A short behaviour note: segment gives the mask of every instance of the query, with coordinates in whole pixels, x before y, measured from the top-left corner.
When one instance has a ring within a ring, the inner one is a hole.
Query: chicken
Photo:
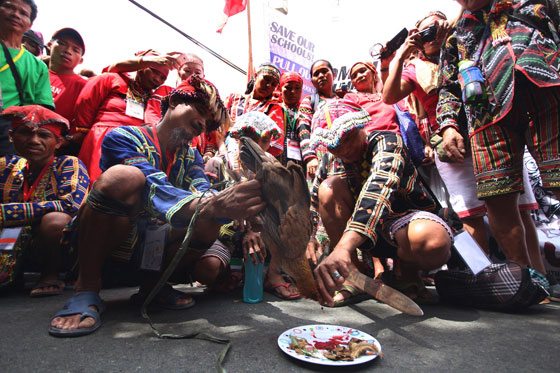
[[[306,255],[306,248],[312,232],[312,223],[310,211],[310,195],[301,166],[291,162],[285,167],[274,158],[266,153],[252,140],[243,136],[240,140],[240,160],[244,167],[255,173],[255,177],[262,184],[262,195],[267,207],[260,213],[263,225],[262,237],[272,255],[280,259],[281,268],[294,279],[300,293],[304,296],[316,300],[320,299],[314,277]]]

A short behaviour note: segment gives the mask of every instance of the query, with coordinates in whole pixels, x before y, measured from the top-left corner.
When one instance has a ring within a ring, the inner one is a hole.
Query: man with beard
[[[189,140],[205,131],[212,131],[230,120],[216,89],[211,83],[193,75],[189,80],[180,84],[162,103],[163,118],[158,124],[141,127],[125,126],[113,130],[106,137],[102,145],[101,166],[103,172],[94,185],[86,202],[73,225],[77,227],[77,243],[80,267],[75,289],[76,293],[52,320],[49,334],[60,337],[80,336],[94,332],[101,324],[99,316],[103,309],[103,304],[98,294],[101,287],[101,270],[106,258],[137,263],[140,268],[152,270],[142,272],[140,290],[133,298],[139,303],[145,299],[159,278],[159,271],[165,269],[179,248],[195,211],[199,209],[198,218],[188,250],[171,278],[175,282],[185,282],[189,278],[211,286],[219,278],[229,261],[230,252],[216,241],[221,225],[235,219],[240,219],[256,215],[263,207],[258,180],[241,183],[218,194],[212,190],[204,172],[202,157],[196,149],[188,146]],[[163,308],[184,309],[193,305],[195,300],[166,284],[153,301]],[[161,242],[162,253],[158,256],[156,241]]]

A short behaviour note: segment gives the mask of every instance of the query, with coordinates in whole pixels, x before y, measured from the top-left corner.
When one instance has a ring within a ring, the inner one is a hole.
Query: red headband
[[[280,87],[282,87],[289,82],[297,82],[301,84],[303,84],[303,80],[300,74],[296,72],[284,72],[281,77],[280,82]]]
[[[69,123],[67,119],[52,111],[39,105],[29,105],[25,106],[13,106],[6,109],[0,114],[0,118],[10,121],[13,129],[15,129],[22,125],[30,124],[39,127],[44,128],[50,131],[58,137],[62,136],[69,128]]]

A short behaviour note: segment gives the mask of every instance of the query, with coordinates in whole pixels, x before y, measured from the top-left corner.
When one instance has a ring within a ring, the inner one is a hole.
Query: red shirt
[[[49,75],[52,94],[55,105],[55,112],[61,115],[70,121],[72,120],[77,99],[84,86],[87,82],[87,80],[77,74],[59,74],[49,69]]]
[[[397,115],[395,110],[392,105],[385,104],[382,99],[381,95],[377,93],[373,94],[360,92],[348,92],[344,98],[350,100],[359,105],[365,110],[367,111],[372,119],[372,124],[365,127],[367,133],[370,133],[374,131],[389,131],[397,133],[400,133],[400,129]]]
[[[86,85],[80,94],[76,103],[76,112],[73,122],[71,122],[71,133],[78,132],[88,132],[93,125],[97,123],[102,123],[107,125],[122,126],[126,125],[139,126],[144,123],[144,119],[140,119],[129,116],[125,114],[126,108],[126,97],[130,78],[123,74],[111,73],[105,73],[89,79]]]
[[[146,123],[152,124],[156,124],[160,121],[162,117],[161,110],[161,102],[163,98],[169,95],[174,88],[166,85],[161,85],[163,86],[158,87],[147,101],[146,106],[144,118]]]
[[[416,69],[412,61],[411,63],[404,68],[402,74],[402,79],[410,84],[414,87],[413,93],[416,97],[424,109],[428,117],[428,120],[430,124],[431,132],[435,132],[438,128],[436,118],[436,110],[438,99],[438,94],[437,90],[435,90],[429,94],[425,92],[419,84],[417,78],[416,73]]]

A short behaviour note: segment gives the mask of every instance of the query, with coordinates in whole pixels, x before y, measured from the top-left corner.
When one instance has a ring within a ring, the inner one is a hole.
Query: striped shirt
[[[104,171],[115,165],[123,164],[136,167],[144,174],[146,181],[143,193],[144,209],[150,216],[169,223],[175,228],[184,228],[189,223],[184,217],[177,213],[181,208],[195,199],[201,197],[204,192],[210,189],[210,184],[204,173],[204,165],[201,155],[195,148],[184,146],[177,149],[170,159],[163,158],[152,137],[158,135],[145,127],[122,126],[112,130],[103,140],[100,167]]]
[[[28,226],[38,221],[46,214],[52,212],[62,212],[71,216],[75,215],[87,194],[89,183],[89,178],[85,167],[78,158],[71,156],[63,156],[55,157],[53,163],[37,182],[36,187],[33,191],[28,201],[24,202],[23,192],[24,186],[24,176],[27,163],[26,159],[16,155],[0,157],[0,192],[3,200],[0,206],[0,228]]]
[[[478,131],[502,119],[512,108],[515,86],[515,71],[524,75],[534,84],[539,87],[560,86],[560,58],[559,47],[554,42],[548,30],[538,30],[524,22],[513,20],[510,16],[505,29],[512,41],[498,42],[494,40],[490,31],[482,49],[479,65],[486,79],[486,86],[489,97],[487,106],[464,105],[468,120],[473,131]],[[464,11],[453,34],[447,41],[442,51],[439,100],[437,110],[437,120],[441,130],[449,126],[458,128],[459,113],[462,107],[461,88],[458,81],[458,63],[462,60],[472,60],[485,33],[486,25],[490,18],[497,19],[502,15],[500,14],[490,16],[490,7],[486,7],[474,12]],[[550,19],[543,0],[513,0],[513,11],[529,17],[537,24],[545,23]]]

